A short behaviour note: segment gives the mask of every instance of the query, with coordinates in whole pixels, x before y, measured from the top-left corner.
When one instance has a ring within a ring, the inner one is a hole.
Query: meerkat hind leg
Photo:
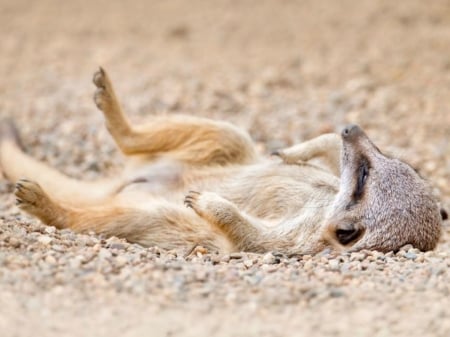
[[[205,165],[252,162],[257,158],[253,143],[246,133],[229,124],[224,122],[189,116],[172,115],[164,116],[152,116],[149,123],[136,127],[130,124],[122,110],[118,101],[111,82],[106,72],[101,68],[94,76],[93,82],[98,87],[93,99],[97,106],[104,114],[106,121],[106,126],[120,149],[126,155],[145,155],[156,156],[164,154],[182,162],[196,165],[200,164]]]
[[[12,121],[4,121],[0,123],[0,166],[2,171],[6,178],[12,182],[17,182],[19,179],[24,178],[34,181],[38,181],[41,186],[54,198],[60,201],[79,206],[84,205],[92,205],[96,203],[102,202],[107,199],[117,191],[123,183],[121,177],[115,178],[101,179],[94,181],[82,181],[69,177],[46,164],[39,161],[24,152],[22,148],[20,138],[17,129]]]
[[[144,246],[158,246],[165,249],[173,249],[189,247],[199,244],[209,249],[227,252],[232,251],[234,246],[217,230],[213,230],[185,208],[169,203],[156,202],[148,209],[144,209],[127,204],[117,202],[82,208],[70,207],[52,199],[37,183],[26,180],[20,180],[16,185],[15,194],[17,198],[17,205],[29,214],[38,218],[45,224],[54,226],[59,229],[68,228],[80,233],[94,232],[108,236],[116,236]]]
[[[100,234],[113,235],[129,238],[128,236],[138,236],[140,232],[137,227],[127,229],[128,224],[137,221],[142,220],[144,211],[127,207],[121,207],[112,203],[96,206],[81,208],[72,207],[64,204],[52,199],[41,187],[38,183],[25,179],[21,179],[16,184],[15,193],[17,206],[29,214],[38,218],[44,223],[59,228],[69,228],[79,232],[84,232],[93,231]],[[145,226],[145,221],[141,224]]]
[[[126,154],[133,152],[132,145],[134,133],[130,123],[122,110],[108,75],[104,69],[101,68],[94,74],[93,81],[97,89],[94,95],[94,101],[97,106],[104,114],[107,128],[113,137],[120,149]]]

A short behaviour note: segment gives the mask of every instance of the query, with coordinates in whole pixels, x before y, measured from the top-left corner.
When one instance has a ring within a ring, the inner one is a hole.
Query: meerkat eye
[[[335,232],[336,237],[340,244],[345,245],[349,244],[350,243],[360,237],[363,232],[363,230],[360,226],[356,226],[352,224],[347,224],[347,225],[340,227],[342,228],[337,228]]]
[[[359,199],[362,196],[364,187],[366,182],[369,175],[369,164],[367,160],[363,160],[358,168],[357,177],[357,184],[355,190],[353,194],[355,200]]]
[[[358,181],[358,186],[363,187],[366,181],[369,174],[369,168],[366,166],[368,165],[362,165],[360,168],[359,176]]]

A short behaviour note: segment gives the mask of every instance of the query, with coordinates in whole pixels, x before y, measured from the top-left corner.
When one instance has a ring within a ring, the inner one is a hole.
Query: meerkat
[[[438,242],[441,231],[441,217],[439,207],[426,182],[406,163],[384,155],[358,125],[346,126],[341,134],[327,134],[276,152],[271,158],[259,156],[249,134],[226,122],[181,115],[151,117],[147,125],[133,126],[122,110],[107,73],[101,68],[94,76],[95,92],[94,101],[105,117],[106,126],[118,147],[128,160],[123,175],[95,181],[80,181],[69,177],[32,158],[22,150],[18,134],[12,122],[3,121],[0,131],[0,164],[6,177],[16,183],[15,192],[18,207],[48,225],[80,232],[94,232],[108,236],[116,236],[144,246],[157,246],[167,249],[176,249],[200,245],[211,251],[226,253],[237,251],[259,252],[276,251],[287,254],[314,254],[326,249],[352,251],[367,249],[385,252],[397,250],[405,244],[411,244],[421,250],[432,250]]]

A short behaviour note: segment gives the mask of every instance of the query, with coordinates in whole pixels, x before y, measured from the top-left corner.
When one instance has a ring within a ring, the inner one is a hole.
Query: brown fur
[[[17,181],[15,193],[19,207],[47,224],[60,228],[70,228],[78,232],[94,231],[110,236],[118,236],[146,246],[156,245],[168,249],[201,245],[211,250],[226,252],[241,250],[259,252],[274,250],[289,254],[315,253],[327,248],[354,250],[367,248],[383,251],[396,250],[409,243],[423,250],[433,249],[438,242],[441,224],[439,209],[425,182],[404,162],[384,156],[358,126],[346,127],[341,135],[327,134],[276,153],[282,160],[259,158],[248,135],[229,123],[187,116],[153,117],[148,125],[137,127],[131,125],[122,111],[107,73],[102,68],[93,76],[96,87],[95,102],[104,114],[107,127],[122,152],[132,159],[121,177],[93,182],[83,182],[72,179],[31,158],[22,151],[13,124],[4,122],[0,129],[0,164],[9,180]]]

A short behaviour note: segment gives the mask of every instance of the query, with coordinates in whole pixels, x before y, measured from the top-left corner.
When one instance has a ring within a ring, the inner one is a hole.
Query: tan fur
[[[349,126],[339,135],[327,134],[276,153],[280,159],[258,158],[249,135],[229,123],[187,116],[152,117],[148,126],[133,127],[121,109],[108,76],[102,68],[93,77],[96,87],[95,102],[104,114],[107,127],[122,152],[130,158],[129,164],[120,177],[92,182],[82,182],[68,177],[31,158],[22,151],[13,126],[10,122],[3,122],[0,129],[0,164],[9,180],[17,181],[15,193],[19,207],[47,224],[60,228],[70,228],[78,232],[94,231],[110,236],[118,236],[146,246],[156,245],[168,249],[201,245],[211,250],[226,252],[241,250],[259,252],[274,250],[289,254],[316,253],[326,248],[353,250],[362,249],[395,250],[408,243],[425,250],[434,248],[439,238],[441,222],[437,205],[424,181],[405,163],[383,156],[359,127]]]

